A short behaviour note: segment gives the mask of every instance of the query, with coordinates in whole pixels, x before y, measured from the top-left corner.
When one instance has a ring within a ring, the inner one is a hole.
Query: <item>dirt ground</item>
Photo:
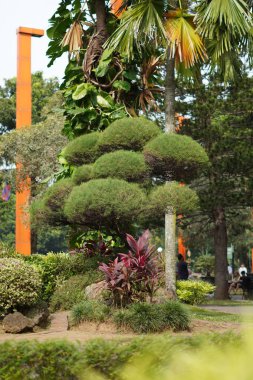
[[[99,324],[87,322],[75,328],[68,330],[68,320],[67,322],[68,312],[59,312],[52,315],[52,321],[50,327],[46,330],[41,330],[40,332],[32,333],[12,334],[4,333],[0,327],[0,343],[9,340],[28,340],[35,339],[39,341],[54,340],[67,340],[84,342],[91,339],[99,338],[128,340],[138,335],[125,331],[119,331],[112,323],[105,323]],[[189,336],[206,332],[222,332],[230,331],[239,332],[241,329],[241,324],[229,322],[214,322],[194,319],[192,322],[190,331],[186,331],[178,333],[168,332],[174,335],[184,335]]]

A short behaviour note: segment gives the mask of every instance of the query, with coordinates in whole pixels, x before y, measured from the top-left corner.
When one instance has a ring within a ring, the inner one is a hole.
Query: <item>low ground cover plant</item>
[[[77,325],[85,321],[90,321],[100,323],[105,321],[108,317],[110,313],[110,309],[108,306],[101,302],[92,300],[84,300],[73,307],[71,312],[70,323],[73,325]]]
[[[178,302],[172,301],[168,301],[162,304],[139,303],[130,305],[128,308],[120,310],[114,314],[113,319],[118,327],[126,327],[137,333],[152,333],[164,331],[166,329],[171,329],[176,331],[189,329],[190,321],[190,317],[186,308]]]
[[[192,305],[196,304],[197,305],[203,303],[207,299],[207,295],[214,292],[215,288],[216,287],[207,282],[199,280],[200,281],[193,281],[189,280],[191,281],[178,281],[177,284],[177,295],[179,300],[185,303],[191,304]]]
[[[0,258],[0,315],[4,315],[10,311],[35,304],[41,294],[42,281],[39,271],[34,267],[26,263],[22,260],[11,258]]]

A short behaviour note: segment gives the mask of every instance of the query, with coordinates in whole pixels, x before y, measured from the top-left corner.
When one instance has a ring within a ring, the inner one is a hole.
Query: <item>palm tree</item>
[[[165,133],[175,133],[175,68],[179,66],[188,69],[206,60],[213,66],[222,68],[225,80],[233,79],[235,74],[234,55],[234,49],[247,39],[252,27],[252,17],[247,4],[242,0],[201,0],[197,3],[195,2],[191,8],[195,8],[195,14],[189,11],[188,2],[179,0],[140,0],[126,1],[122,0],[122,7],[120,8],[117,0],[117,10],[132,4],[122,13],[119,26],[106,43],[106,47],[118,52],[129,60],[133,59],[136,51],[141,54],[144,45],[152,44],[156,47],[163,47],[166,52],[165,106]],[[175,229],[176,217],[173,209],[168,209],[165,218],[165,237],[166,287],[170,297],[175,297]],[[223,278],[220,284],[224,289],[224,281],[226,270],[224,266],[224,256],[225,252],[221,252],[222,260],[218,260],[217,265],[222,264],[220,271],[224,272]],[[224,223],[221,223],[221,230],[224,231]]]

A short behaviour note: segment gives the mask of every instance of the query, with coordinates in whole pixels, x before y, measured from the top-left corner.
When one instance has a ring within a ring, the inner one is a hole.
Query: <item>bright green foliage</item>
[[[10,310],[20,307],[25,306],[29,306],[36,303],[37,299],[40,294],[41,288],[42,283],[40,273],[33,267],[26,263],[21,260],[10,258],[0,258],[0,295],[1,293],[0,302],[0,315],[4,315]]]
[[[207,282],[201,281],[178,281],[177,284],[177,294],[180,301],[190,304],[199,304],[203,303],[206,299],[206,298],[209,293],[213,293],[216,287]]]
[[[71,322],[73,325],[77,325],[85,321],[99,322],[103,322],[107,319],[110,312],[110,311],[109,307],[102,303],[98,301],[92,301],[86,300],[74,306],[71,312]]]
[[[68,164],[76,166],[94,162],[97,156],[97,149],[96,145],[100,134],[97,132],[87,134],[83,135],[76,138],[67,145],[63,150],[61,154],[66,160]]]
[[[128,309],[123,309],[114,315],[114,322],[120,327],[126,327],[131,329],[137,333],[149,333],[160,332],[170,328],[174,330],[185,330],[189,328],[190,319],[187,310],[180,304],[177,302],[169,301],[163,304],[138,303],[130,305]]]
[[[72,177],[73,182],[77,185],[79,185],[84,182],[86,182],[92,179],[93,177],[93,165],[84,165],[77,167],[74,171]]]
[[[62,310],[69,310],[75,305],[85,300],[85,295],[84,291],[87,286],[97,281],[102,277],[98,271],[93,271],[91,272],[87,272],[83,274],[72,276],[69,279],[59,282],[51,299],[50,306],[51,311]]]
[[[115,178],[120,178],[126,180],[130,182],[134,181],[138,182],[138,181],[142,182],[144,180],[149,177],[149,168],[145,162],[144,157],[141,153],[121,150],[105,154],[99,158],[95,163],[93,169],[93,173],[95,178],[104,178],[108,177]]]
[[[97,227],[104,226],[118,226],[123,227],[135,222],[145,203],[145,195],[137,184],[131,184],[123,180],[107,178],[109,179],[102,179],[92,180],[77,187],[74,187],[65,204],[64,211],[69,221],[73,223],[80,223],[84,225]]]
[[[9,341],[0,345],[0,360],[1,364],[0,371],[0,378],[7,380],[35,379],[46,380],[71,380],[77,380],[81,378],[78,375],[80,369],[76,368],[77,364],[83,368],[84,367],[83,352],[83,348],[79,345],[68,342],[54,341],[41,343],[34,341],[25,341],[23,340],[19,342],[15,341]]]
[[[0,243],[0,258],[4,258],[11,257],[16,258],[20,257],[16,252],[14,246],[9,244],[2,241]]]
[[[208,165],[208,156],[202,147],[190,137],[176,134],[161,134],[146,145],[144,149],[144,154],[147,161],[152,168],[155,175],[161,175],[166,177],[170,180],[172,179],[179,180],[191,180],[196,174],[199,169]]]
[[[198,206],[198,197],[195,191],[186,186],[182,186],[176,182],[170,182],[163,185],[159,186],[151,192],[150,197],[149,207],[146,211],[150,217],[150,221],[158,222],[162,219],[165,214],[167,208],[171,207],[176,210],[177,214],[188,214],[195,210]]]
[[[111,124],[100,136],[98,143],[98,148],[103,152],[108,152],[121,149],[139,151],[137,150],[141,150],[146,143],[153,138],[159,135],[161,132],[159,128],[155,123],[148,120],[142,117],[134,118],[124,118],[116,121]]]
[[[71,179],[67,178],[68,179],[63,179],[57,182],[50,187],[49,187],[44,196],[43,201],[39,200],[37,204],[34,202],[31,212],[32,219],[36,224],[36,219],[39,219],[41,223],[45,223],[50,224],[54,226],[59,225],[66,223],[66,218],[63,213],[64,201],[70,193],[74,185]]]

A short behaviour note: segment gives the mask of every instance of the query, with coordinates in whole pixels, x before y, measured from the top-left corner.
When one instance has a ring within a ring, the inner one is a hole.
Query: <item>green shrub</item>
[[[83,348],[79,345],[66,342],[62,342],[58,341],[52,342],[49,341],[41,343],[34,341],[23,341],[25,340],[19,342],[11,341],[0,344],[0,378],[3,380],[37,379],[42,380],[76,380],[80,378],[78,375],[80,369],[85,367],[83,352]]]
[[[177,284],[177,294],[180,301],[190,304],[199,304],[203,303],[206,299],[207,295],[215,290],[215,287],[209,283],[204,281],[194,281],[190,280],[188,281],[178,281]]]
[[[73,325],[77,325],[84,321],[100,322],[104,322],[108,316],[110,312],[110,308],[101,302],[97,301],[85,300],[78,304],[73,307],[71,311],[71,317],[70,317],[72,326]]]
[[[72,177],[73,182],[77,185],[79,185],[84,182],[86,182],[92,179],[93,177],[93,165],[82,165],[74,170]]]
[[[82,135],[69,142],[67,146],[63,150],[61,154],[66,160],[70,165],[76,166],[80,165],[87,164],[94,162],[98,155],[96,145],[98,141],[100,134],[99,132],[93,132],[91,133]]]
[[[198,208],[198,197],[196,192],[187,186],[182,186],[175,182],[170,182],[163,185],[159,186],[154,190],[151,193],[149,197],[150,200],[149,205],[146,209],[143,215],[147,215],[147,219],[151,222],[158,224],[163,218],[168,207],[169,206],[173,207],[177,214],[188,214],[192,212]]]
[[[46,255],[42,255],[38,254],[25,257],[24,258],[27,262],[36,265],[40,269],[42,277],[42,297],[45,301],[49,301],[53,294],[54,293],[57,281],[69,279],[72,275],[84,274],[93,270],[99,280],[100,276],[100,273],[95,271],[98,267],[99,257],[86,257],[82,254],[71,255],[67,253],[49,253]]]
[[[189,328],[189,316],[183,305],[170,301],[163,304],[138,303],[130,305],[127,309],[124,309],[114,314],[114,321],[118,327],[126,327],[131,329],[137,333],[151,333],[164,331],[166,329],[170,328],[174,330],[184,330]]]
[[[17,253],[16,252],[15,247],[12,245],[1,241],[0,244],[0,258],[10,257],[17,258],[19,257]]]
[[[73,276],[66,280],[62,282],[62,281],[57,285],[54,293],[51,299],[50,306],[51,311],[62,310],[69,310],[75,305],[85,300],[85,288],[89,285],[97,281],[100,274],[99,272],[87,272],[83,275],[79,275]]]
[[[77,223],[90,226],[88,227],[100,228],[100,226],[115,226],[115,221],[117,221],[117,227],[124,227],[124,232],[128,225],[136,221],[136,220],[143,208],[146,198],[144,193],[137,184],[131,184],[123,180],[107,178],[109,179],[102,179],[92,180],[73,189],[65,204],[65,213],[69,221],[73,223]]]
[[[0,315],[4,315],[10,310],[26,306],[30,306],[36,302],[41,291],[41,277],[39,272],[32,266],[26,263],[22,260],[15,259],[11,258],[1,258],[0,261]]]
[[[199,168],[207,167],[209,161],[205,150],[195,141],[190,137],[171,133],[173,134],[161,134],[146,145],[144,149],[144,153],[146,160],[153,169],[154,175],[162,175],[166,177],[170,180],[191,180],[193,176],[197,174]]]
[[[137,117],[135,118],[125,118],[115,121],[107,127],[103,133],[100,136],[98,143],[98,149],[103,152],[108,152],[121,149],[137,151],[142,149],[145,144],[150,140],[159,135],[161,132],[158,126],[153,122],[148,120],[143,117]]]
[[[119,150],[117,151],[105,154],[102,156],[95,162],[93,172],[95,178],[104,178],[108,177],[124,179],[128,181],[142,181],[149,176],[149,171],[148,167],[145,162],[144,157],[141,153]]]

